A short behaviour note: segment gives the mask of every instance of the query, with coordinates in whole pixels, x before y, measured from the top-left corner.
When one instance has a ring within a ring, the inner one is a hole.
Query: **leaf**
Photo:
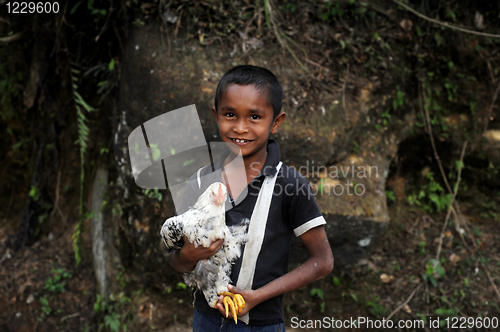
[[[418,26],[416,28],[417,36],[420,37],[423,35],[421,28]]]
[[[115,64],[115,59],[113,58],[108,65],[108,67],[110,71],[114,70]]]
[[[76,3],[72,8],[70,12],[70,15],[74,14],[75,12],[81,4],[84,1],[80,1]]]
[[[157,144],[152,144],[151,143],[150,148],[152,152],[153,161],[155,161],[159,160],[161,156],[161,152],[159,148],[158,149]]]
[[[397,200],[395,198],[394,192],[392,191],[386,191],[388,190],[385,191],[387,199],[391,200],[389,201],[393,201]]]
[[[324,298],[324,293],[322,289],[318,288],[313,288],[310,292],[310,296],[315,296],[315,295],[319,297],[322,301]]]
[[[112,315],[106,315],[105,318],[105,324],[111,331],[115,332],[119,332],[120,328],[120,323],[119,319],[120,315],[117,315],[119,314],[113,312]]]
[[[333,279],[333,284],[338,287],[341,285],[340,279],[339,278],[334,276]]]
[[[447,310],[442,308],[438,308],[440,309],[437,309],[433,312],[438,315],[443,315],[447,313]]]
[[[404,103],[403,95],[402,91],[398,90],[397,93],[397,101],[399,106],[402,106]]]

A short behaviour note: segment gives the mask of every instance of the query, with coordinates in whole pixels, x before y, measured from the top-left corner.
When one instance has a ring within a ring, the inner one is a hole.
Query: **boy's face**
[[[271,133],[276,133],[279,127],[285,118],[285,113],[281,113],[273,120],[273,108],[265,93],[259,92],[254,85],[244,85],[230,84],[223,96],[218,103],[218,112],[214,107],[212,110],[218,126],[221,139],[225,142],[230,142],[239,146],[243,157],[246,158],[253,156],[257,157],[266,154],[267,142]]]

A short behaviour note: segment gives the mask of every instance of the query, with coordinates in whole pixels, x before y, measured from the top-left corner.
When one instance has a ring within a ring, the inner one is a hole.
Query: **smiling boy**
[[[325,222],[313,198],[308,181],[293,169],[281,163],[279,145],[268,136],[276,133],[285,118],[285,113],[281,112],[283,91],[279,81],[268,69],[246,65],[232,68],[224,75],[218,85],[215,98],[215,106],[212,110],[222,140],[240,146],[246,173],[246,188],[228,187],[229,198],[226,204],[232,204],[232,208],[226,212],[226,222],[228,226],[240,223],[243,218],[250,218],[249,241],[244,247],[243,254],[233,265],[231,279],[235,285],[227,286],[231,292],[241,294],[247,303],[237,318],[248,324],[235,324],[230,313],[228,319],[220,298],[216,309],[211,308],[199,292],[195,292],[193,331],[237,330],[268,331],[284,331],[283,310],[283,294],[304,286],[329,274],[333,268],[333,257],[324,228]],[[187,240],[182,248],[172,254],[171,264],[179,272],[191,271],[199,260],[210,257],[222,246],[223,238],[213,242],[208,248],[196,247]],[[288,262],[291,234],[299,236],[310,257],[301,265],[288,273]],[[195,191],[203,192],[209,184],[200,184],[200,188],[188,187],[184,196],[197,197]],[[201,175],[207,174],[211,170],[207,167],[201,170]],[[245,189],[249,190],[247,196],[239,194]],[[189,206],[193,202],[183,201],[182,205]],[[227,164],[223,162],[215,167],[223,167]]]

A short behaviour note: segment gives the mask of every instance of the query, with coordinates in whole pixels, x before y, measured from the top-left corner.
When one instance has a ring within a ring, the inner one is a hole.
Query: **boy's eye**
[[[257,120],[261,118],[260,116],[256,115],[252,115],[251,118],[253,120]]]
[[[226,112],[225,117],[234,117],[235,116],[234,113],[227,113]]]

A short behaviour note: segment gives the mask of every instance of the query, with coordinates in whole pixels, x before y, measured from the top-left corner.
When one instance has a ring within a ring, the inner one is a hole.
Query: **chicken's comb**
[[[219,184],[218,197],[222,199],[223,197],[223,195],[222,184]]]

